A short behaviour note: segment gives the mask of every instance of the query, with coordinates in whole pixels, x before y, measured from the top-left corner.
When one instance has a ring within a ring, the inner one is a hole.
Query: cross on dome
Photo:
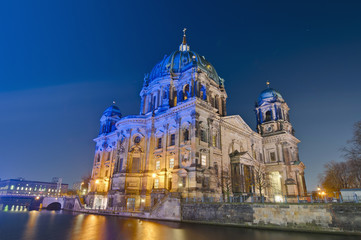
[[[186,30],[188,29],[184,28],[183,31],[183,43],[181,43],[185,45],[186,43]]]
[[[183,39],[182,43],[179,48],[180,51],[189,51],[189,47],[186,42],[186,30],[188,29],[184,28],[183,31]]]

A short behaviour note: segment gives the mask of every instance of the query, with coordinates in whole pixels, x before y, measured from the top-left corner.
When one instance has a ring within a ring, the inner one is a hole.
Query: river
[[[138,220],[138,219],[107,216],[81,214],[58,211],[4,212],[0,211],[0,240],[65,240],[69,239],[74,240],[125,240],[129,239],[144,240],[181,240],[185,239],[190,240],[215,240],[226,239],[231,240],[236,239],[257,240],[342,240],[360,239],[360,237],[350,236],[318,234],[261,230],[243,228],[196,224],[171,222]]]

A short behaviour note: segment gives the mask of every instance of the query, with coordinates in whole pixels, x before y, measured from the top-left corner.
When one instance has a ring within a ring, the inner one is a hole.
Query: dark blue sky
[[[256,98],[265,87],[265,81],[270,81],[272,87],[280,91],[291,109],[291,120],[300,141],[300,158],[306,165],[306,179],[310,190],[318,184],[318,177],[327,161],[342,160],[340,149],[352,135],[352,124],[361,119],[360,95],[361,83],[361,1],[304,1],[297,3],[290,1],[259,1],[255,3],[236,1],[146,1],[45,1],[1,1],[0,6],[0,149],[0,178],[24,177],[35,180],[50,180],[54,176],[63,177],[65,182],[70,184],[91,171],[94,149],[93,138],[97,136],[100,115],[115,99],[123,114],[138,114],[140,102],[139,95],[143,82],[144,73],[150,72],[153,66],[167,54],[177,49],[181,42],[182,28],[188,27],[188,39],[191,49],[206,57],[215,67],[219,75],[225,79],[226,90],[229,96],[227,105],[229,114],[239,114],[254,130],[256,122],[253,109]]]

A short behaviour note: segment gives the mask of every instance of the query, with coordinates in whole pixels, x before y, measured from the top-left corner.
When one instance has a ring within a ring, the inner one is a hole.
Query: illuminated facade
[[[26,180],[23,178],[19,178],[17,179],[9,179],[0,181],[0,195],[7,196],[56,196],[61,195],[67,193],[68,189],[68,185],[57,181],[49,182],[45,182]]]
[[[226,102],[227,96],[224,85],[224,80],[220,78],[214,68],[205,58],[190,50],[184,34],[183,41],[178,50],[163,58],[144,79],[144,85],[140,93],[141,103],[139,115],[122,117],[119,108],[113,105],[103,113],[99,135],[95,140],[96,146],[92,176],[90,183],[89,205],[93,207],[121,207],[131,210],[147,210],[168,195],[187,197],[214,197],[218,199],[225,193],[228,180],[232,183],[232,195],[253,195],[258,194],[254,175],[256,166],[262,165],[262,169],[269,175],[273,186],[261,190],[265,196],[284,195],[303,195],[306,191],[303,175],[304,165],[298,160],[297,139],[293,136],[292,127],[288,118],[288,108],[280,94],[270,88],[261,93],[256,108],[259,133],[253,131],[238,115],[226,116]]]

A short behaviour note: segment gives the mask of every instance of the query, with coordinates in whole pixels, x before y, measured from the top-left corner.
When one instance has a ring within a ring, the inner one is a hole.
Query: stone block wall
[[[171,197],[169,195],[165,198],[151,210],[149,215],[148,218],[164,220],[168,220],[179,221],[181,220],[181,208],[180,199]]]
[[[361,204],[244,204],[212,203],[206,204],[199,203],[183,204],[181,212],[183,222],[193,222],[219,224],[229,224],[243,226],[248,226],[279,229],[324,232],[351,232],[361,234]]]

